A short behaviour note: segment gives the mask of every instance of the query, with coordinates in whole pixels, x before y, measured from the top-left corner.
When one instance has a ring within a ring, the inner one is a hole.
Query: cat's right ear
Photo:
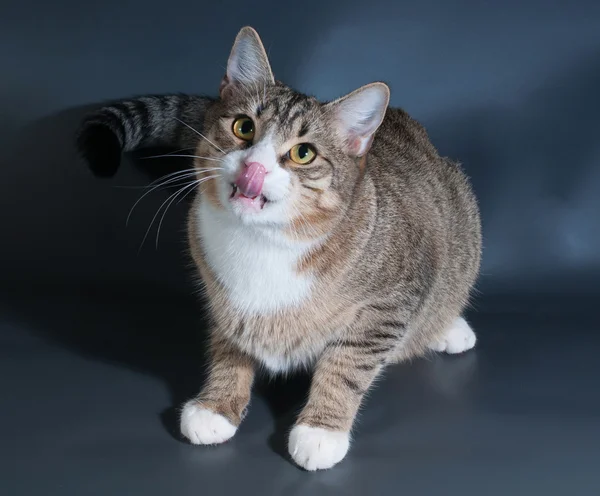
[[[333,128],[344,142],[349,153],[357,157],[365,155],[368,151],[372,143],[374,135],[384,118],[389,103],[390,91],[387,85],[379,82],[369,84],[358,89],[346,96],[327,104],[326,108],[333,110],[330,114],[333,121]]]
[[[259,87],[274,83],[274,79],[266,52],[258,34],[252,27],[243,27],[237,35],[228,61],[226,74],[220,86],[220,94],[222,98],[226,97],[231,91],[240,86]]]

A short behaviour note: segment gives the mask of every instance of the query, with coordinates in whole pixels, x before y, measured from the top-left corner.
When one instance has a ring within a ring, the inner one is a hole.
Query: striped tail
[[[120,164],[122,152],[127,152],[146,147],[161,146],[185,149],[196,147],[199,137],[191,128],[201,131],[206,111],[214,100],[209,97],[185,95],[166,95],[162,96],[144,96],[111,104],[89,114],[84,118],[77,135],[77,148],[95,175],[109,177],[115,174]]]

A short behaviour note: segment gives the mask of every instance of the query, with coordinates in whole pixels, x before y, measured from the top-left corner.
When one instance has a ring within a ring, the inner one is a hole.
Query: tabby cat
[[[479,270],[481,245],[480,221],[476,200],[459,165],[439,155],[421,126],[400,109],[388,108],[389,88],[384,83],[372,83],[334,101],[322,103],[275,80],[258,33],[246,26],[237,35],[217,99],[185,95],[148,96],[107,106],[85,117],[78,139],[80,149],[98,175],[114,175],[122,152],[157,144],[193,149],[196,196],[188,216],[189,246],[206,292],[212,319],[209,374],[200,393],[181,408],[181,433],[194,444],[221,444],[233,436],[245,416],[256,371],[260,369],[276,374],[309,367],[313,373],[309,397],[289,435],[288,450],[295,463],[308,470],[328,469],[343,459],[349,448],[351,428],[363,397],[385,366],[433,351],[459,353],[474,347],[476,336],[461,315]]]

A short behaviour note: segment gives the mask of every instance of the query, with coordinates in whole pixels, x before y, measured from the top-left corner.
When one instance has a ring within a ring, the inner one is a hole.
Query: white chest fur
[[[218,211],[206,202],[202,202],[197,217],[198,231],[208,264],[220,282],[228,291],[233,305],[240,311],[252,314],[269,314],[278,310],[299,305],[310,295],[313,279],[309,276],[299,275],[296,268],[299,260],[311,246],[304,244],[297,244],[281,240],[279,242],[253,226],[244,225],[228,213]]]

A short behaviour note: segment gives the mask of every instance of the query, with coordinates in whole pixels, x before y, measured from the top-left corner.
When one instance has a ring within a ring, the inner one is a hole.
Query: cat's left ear
[[[274,84],[274,79],[266,52],[258,34],[252,27],[244,27],[239,32],[234,43],[228,62],[226,74],[221,84],[220,93],[222,98],[232,89],[239,85],[243,86],[260,87],[266,84]]]
[[[333,126],[340,138],[344,140],[350,154],[359,157],[367,153],[371,145],[375,133],[382,122],[389,103],[390,93],[389,87],[385,83],[377,82],[362,87],[339,99],[329,103],[326,107],[331,107],[331,114],[333,121]]]

